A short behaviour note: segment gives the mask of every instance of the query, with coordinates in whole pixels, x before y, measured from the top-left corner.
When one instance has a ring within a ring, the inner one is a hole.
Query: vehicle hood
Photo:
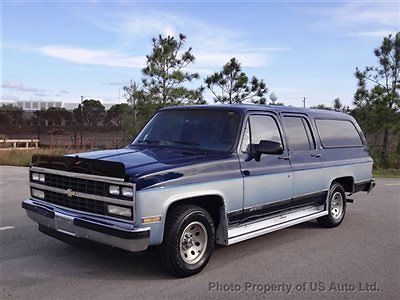
[[[143,147],[139,146],[120,149],[97,151],[69,155],[82,158],[103,160],[123,163],[125,167],[126,180],[137,184],[137,189],[141,189],[152,185],[171,180],[181,178],[190,173],[190,176],[193,177],[194,173],[205,175],[204,172],[211,172],[210,168],[219,168],[216,166],[212,167],[212,162],[217,161],[221,162],[232,157],[232,154],[222,153],[203,153],[196,151],[167,147]],[[193,165],[203,164],[202,168],[194,168]]]

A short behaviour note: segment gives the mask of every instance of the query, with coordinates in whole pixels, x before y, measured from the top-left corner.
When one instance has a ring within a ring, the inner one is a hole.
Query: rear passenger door
[[[320,175],[321,169],[320,149],[317,145],[313,128],[308,117],[304,115],[292,114],[283,114],[282,117],[288,145],[289,154],[288,158],[290,162],[293,173],[292,190],[292,199],[290,205],[292,207],[301,206],[318,202],[325,200],[326,195],[323,194],[323,180]]]

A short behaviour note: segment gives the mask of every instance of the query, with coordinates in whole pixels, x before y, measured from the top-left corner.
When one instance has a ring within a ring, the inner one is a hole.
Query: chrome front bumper
[[[29,217],[40,225],[73,238],[84,239],[111,246],[133,252],[143,251],[147,249],[149,242],[150,232],[150,228],[138,228],[131,224],[94,216],[79,213],[53,206],[50,204],[31,199],[23,201],[22,206],[26,211]]]

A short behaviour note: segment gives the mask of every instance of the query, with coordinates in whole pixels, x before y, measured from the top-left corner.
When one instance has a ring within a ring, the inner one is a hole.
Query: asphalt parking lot
[[[377,179],[377,188],[370,194],[360,193],[353,196],[355,203],[349,204],[345,220],[340,227],[332,229],[321,228],[313,221],[279,231],[228,247],[218,247],[214,253],[209,264],[203,272],[191,278],[181,279],[172,278],[158,266],[156,250],[132,255],[100,248],[82,248],[72,246],[46,236],[39,232],[35,223],[29,220],[21,206],[21,201],[28,197],[28,183],[27,168],[0,167],[1,239],[1,299],[110,299],[159,298],[169,299],[190,298],[251,298],[255,297],[317,299],[398,299],[400,290],[400,179]]]

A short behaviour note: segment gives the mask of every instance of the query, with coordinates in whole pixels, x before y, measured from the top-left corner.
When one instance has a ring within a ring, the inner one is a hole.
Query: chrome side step
[[[298,209],[294,211],[285,212],[277,216],[266,219],[256,222],[241,225],[228,229],[228,245],[230,245],[268,233],[304,222],[327,215],[329,213],[324,209],[324,205],[319,206],[310,206]]]

